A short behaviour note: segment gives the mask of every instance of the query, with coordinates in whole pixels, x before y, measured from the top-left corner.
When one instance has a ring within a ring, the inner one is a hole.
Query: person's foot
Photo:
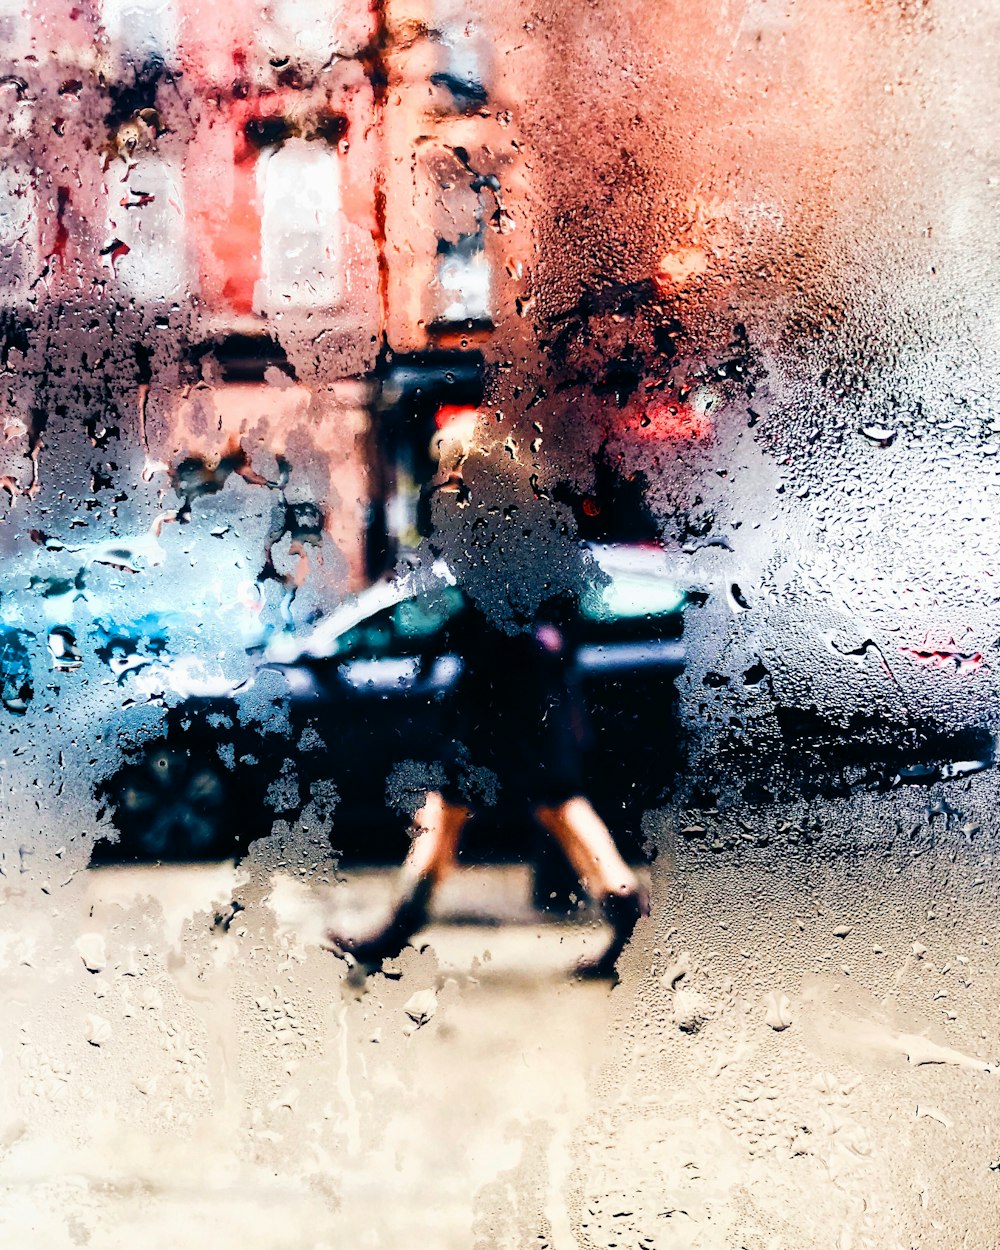
[[[649,914],[649,897],[645,888],[637,884],[635,888],[623,894],[608,894],[600,901],[604,916],[612,928],[612,938],[607,948],[601,955],[591,959],[583,959],[577,965],[576,976],[587,979],[609,979],[617,983],[618,977],[616,966],[618,959],[630,939],[639,919]]]
[[[337,955],[349,954],[357,963],[378,968],[385,960],[397,957],[417,932],[427,924],[432,883],[428,878],[417,882],[399,901],[386,924],[367,937],[356,938],[329,930],[326,937]]]

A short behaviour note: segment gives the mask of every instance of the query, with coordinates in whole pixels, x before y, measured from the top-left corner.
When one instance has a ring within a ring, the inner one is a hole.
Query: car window
[[[394,630],[401,639],[412,640],[430,639],[437,635],[462,608],[463,596],[456,587],[444,587],[438,592],[413,598],[398,604],[393,613]]]
[[[656,578],[639,574],[614,573],[606,584],[598,586],[590,585],[581,597],[581,613],[585,619],[604,622],[679,613],[684,603],[684,594],[677,584],[665,577]]]
[[[376,658],[396,653],[411,654],[420,650],[422,646],[439,634],[450,619],[462,608],[462,593],[453,587],[445,587],[439,590],[404,600],[392,607],[383,609],[344,633],[337,641],[336,653],[339,657],[356,658]]]

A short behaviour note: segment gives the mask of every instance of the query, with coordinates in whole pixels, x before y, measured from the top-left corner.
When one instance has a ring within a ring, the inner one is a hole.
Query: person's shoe
[[[338,955],[350,954],[357,963],[371,967],[379,967],[385,960],[397,957],[416,933],[427,924],[428,908],[433,883],[426,878],[417,882],[398,903],[386,924],[364,939],[340,934],[333,930],[328,931],[327,938]]]
[[[649,914],[649,900],[647,891],[640,885],[626,894],[607,894],[601,901],[602,912],[613,930],[610,944],[600,956],[579,961],[576,970],[576,976],[587,979],[609,979],[617,984],[618,978],[616,967],[618,959],[630,939],[639,919]]]

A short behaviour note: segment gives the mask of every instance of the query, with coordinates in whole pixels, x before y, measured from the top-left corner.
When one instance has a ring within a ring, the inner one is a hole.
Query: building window
[[[270,0],[264,11],[260,40],[270,58],[320,64],[325,63],[337,48],[339,41],[336,36],[343,23],[342,6],[329,0]]]
[[[146,154],[136,164],[124,169],[119,165],[112,166],[108,183],[108,227],[110,239],[105,251],[120,286],[139,300],[155,302],[177,297],[185,288],[189,278],[186,256],[185,216],[180,172],[174,160],[158,154]]]
[[[33,183],[28,174],[9,167],[0,167],[0,298],[6,301],[23,292],[25,282],[37,265],[37,247],[33,223],[36,219],[36,195]]]
[[[121,60],[144,65],[168,65],[176,58],[178,35],[176,10],[170,0],[103,0],[102,9],[103,23],[114,51]]]
[[[262,155],[258,165],[258,187],[261,210],[261,278],[255,303],[262,313],[297,307],[317,308],[337,305],[342,289],[340,270],[340,184],[337,154],[326,145],[300,140],[292,140]]]
[[[0,57],[6,60],[23,56],[31,52],[31,23],[30,0],[0,0]]]
[[[485,322],[491,321],[491,276],[482,233],[462,235],[455,243],[439,240],[437,264],[437,284],[440,289],[439,311],[435,320],[442,323]]]

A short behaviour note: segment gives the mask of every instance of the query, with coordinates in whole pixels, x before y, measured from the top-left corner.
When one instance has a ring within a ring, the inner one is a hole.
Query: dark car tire
[[[218,759],[190,749],[177,748],[163,742],[147,750],[135,763],[125,766],[107,786],[114,821],[122,837],[121,850],[141,858],[180,860],[204,859],[233,853],[232,816],[232,780]]]

